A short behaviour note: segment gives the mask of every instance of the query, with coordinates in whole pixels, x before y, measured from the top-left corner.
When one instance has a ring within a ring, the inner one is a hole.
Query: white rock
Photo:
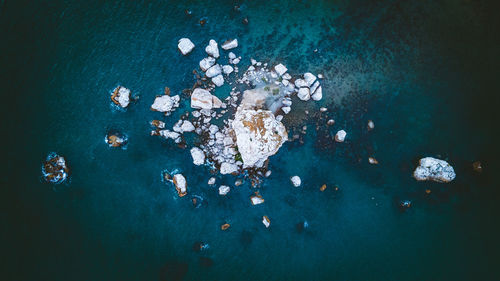
[[[216,181],[216,178],[215,177],[211,177],[211,179],[210,177],[207,183],[209,184],[207,185],[214,185]]]
[[[281,108],[284,113],[287,114],[291,111],[291,107],[290,106],[286,106]],[[280,119],[279,121],[281,121]]]
[[[228,65],[225,65],[222,67],[224,74],[228,74],[227,75],[233,72],[234,70],[232,66]]]
[[[367,126],[368,128],[368,130],[373,130],[374,128],[374,122],[372,120],[368,120]]]
[[[283,79],[290,80],[292,78],[290,74],[288,73],[284,73],[286,74],[283,74],[282,78],[283,76]]]
[[[118,88],[118,91],[115,98],[113,100],[118,103],[120,107],[125,108],[129,105],[130,101],[130,90],[124,87],[120,86],[112,92],[114,93]]]
[[[294,176],[290,178],[290,179],[292,183],[295,187],[299,187],[301,184],[301,180],[299,176]]]
[[[316,90],[311,97],[313,100],[318,101],[322,99],[322,88],[320,85]]]
[[[228,56],[229,60],[230,58],[231,60],[236,58],[236,56],[233,52],[229,52]]]
[[[269,177],[271,174],[272,173],[271,170],[268,170],[267,172],[266,170],[265,177]]]
[[[206,72],[206,76],[209,78],[211,78],[221,74],[222,73],[222,69],[219,64],[215,64],[215,65],[209,68]]]
[[[224,83],[224,79],[222,75],[220,74],[216,76],[211,79],[214,84],[218,87],[222,86]]]
[[[276,65],[274,68],[278,75],[281,76],[286,73],[287,69],[288,70],[284,65],[280,63],[281,64]]]
[[[192,50],[195,46],[191,41],[190,39],[186,38],[181,38],[178,42],[178,48],[184,56],[185,55],[186,55],[192,51]]]
[[[222,48],[225,50],[227,50],[232,49],[238,47],[238,40],[236,39],[232,39],[234,40],[228,40],[222,44]]]
[[[217,42],[215,40],[211,39],[209,42],[209,44],[205,49],[205,50],[207,53],[209,55],[215,58],[218,58],[219,56],[219,51]]]
[[[179,106],[180,97],[177,95],[173,96],[163,95],[161,96],[157,96],[154,101],[155,102],[151,105],[151,109],[154,111],[165,112],[169,112]]]
[[[448,163],[446,161],[430,157],[426,157],[419,160],[420,165],[414,170],[413,176],[416,180],[420,181],[424,181],[429,180],[442,183],[451,182],[456,176],[453,167]]]
[[[212,96],[209,91],[199,88],[195,88],[191,95],[191,108],[211,109],[213,104],[213,100]]]
[[[180,197],[186,195],[187,191],[187,183],[185,177],[181,174],[177,174],[173,176],[173,182],[175,186]]]
[[[255,59],[251,58],[251,64],[252,66],[256,64],[257,62]]]
[[[259,195],[255,195],[250,197],[252,205],[256,205],[264,203],[264,199]]]
[[[219,195],[225,196],[228,192],[229,194],[230,188],[230,187],[225,185],[221,185],[218,190],[219,190]]]
[[[241,59],[240,58],[237,58],[233,59],[231,63],[236,65],[237,64],[239,63]]]
[[[191,132],[195,130],[195,128],[193,124],[189,121],[188,120],[184,120],[181,126],[181,131],[184,132]]]
[[[328,109],[325,107],[321,107],[320,110],[320,112],[326,112]]]
[[[221,108],[221,107],[225,108],[225,104],[217,97],[218,96],[212,95],[212,108]]]
[[[347,134],[344,130],[340,130],[336,133],[335,137],[335,141],[339,142],[343,142],[344,141]]]
[[[209,56],[209,57],[203,59],[199,62],[200,68],[204,71],[206,71],[215,64],[216,60],[215,58]]]
[[[270,155],[274,155],[288,138],[286,130],[283,124],[275,119],[275,117],[271,111],[263,110],[244,109],[239,107],[231,124],[236,136],[237,145],[245,167],[261,167]]]
[[[300,100],[307,101],[310,99],[310,92],[309,88],[308,88],[302,87],[304,88],[300,88],[297,94],[297,96]]]
[[[306,81],[302,79],[296,79],[294,83],[297,88],[308,87],[308,85]]]
[[[160,130],[159,132],[160,136],[165,137],[163,138],[175,140],[180,138],[180,134],[179,133],[168,130]]]
[[[313,85],[313,84],[316,80],[317,79],[316,76],[311,73],[310,74],[309,72],[304,74],[304,79],[309,87]]]
[[[231,174],[237,172],[238,172],[239,169],[237,165],[226,162],[223,162],[220,167],[220,173],[223,174]]]
[[[197,147],[193,147],[190,151],[191,155],[193,159],[193,164],[198,165],[196,166],[204,164],[205,159],[205,155],[203,151],[199,148]]]
[[[266,226],[264,227],[269,228],[270,224],[270,220],[269,219],[267,216],[263,216],[263,218],[262,223]]]

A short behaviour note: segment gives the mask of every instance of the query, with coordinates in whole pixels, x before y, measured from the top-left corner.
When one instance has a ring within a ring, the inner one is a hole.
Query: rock
[[[324,184],[320,187],[320,191],[322,192],[326,190],[327,186],[328,185]]]
[[[304,79],[307,84],[307,86],[311,87],[316,80],[317,78],[313,74],[308,72],[304,74]]]
[[[178,42],[178,48],[184,56],[185,55],[186,55],[192,51],[192,50],[195,46],[191,41],[190,39],[186,38],[181,38]]]
[[[232,127],[236,136],[236,142],[243,161],[244,168],[249,167],[261,167],[270,155],[274,155],[288,138],[286,130],[283,124],[276,120],[272,112],[264,110],[257,110],[238,108],[234,119],[232,123]]]
[[[318,101],[322,99],[322,88],[320,85],[312,95],[311,98],[316,101]]]
[[[187,183],[185,177],[181,174],[175,174],[173,177],[173,182],[176,189],[180,198],[186,195],[187,193]]]
[[[264,227],[269,228],[270,224],[270,220],[269,219],[267,216],[263,216],[263,218],[262,223],[266,226]]]
[[[378,164],[379,163],[375,158],[371,157],[369,157],[368,160],[369,163],[372,164]]]
[[[179,133],[190,132],[194,131],[195,129],[194,125],[189,121],[187,120],[180,120],[174,125],[173,129],[174,131]]]
[[[214,95],[212,95],[212,108],[219,108],[223,107],[224,104],[223,103],[219,98]]]
[[[127,140],[126,138],[118,134],[108,134],[105,139],[107,144],[111,147],[120,147],[126,144]]]
[[[272,173],[271,170],[268,170],[267,172],[266,170],[265,177],[269,177],[271,174]]]
[[[255,59],[251,58],[251,64],[252,66],[257,64],[257,61]]]
[[[231,61],[232,60],[236,58],[236,56],[233,52],[229,52],[228,57]]]
[[[328,109],[325,107],[321,107],[320,110],[320,112],[326,112]]]
[[[276,65],[274,68],[276,72],[279,76],[281,76],[286,73],[287,69],[288,70],[284,65],[280,63],[281,64]]]
[[[456,176],[453,168],[450,164],[445,161],[430,157],[427,157],[420,159],[418,167],[414,170],[413,176],[416,180],[420,181],[424,181],[429,180],[442,183],[451,182]]]
[[[239,169],[237,165],[226,162],[223,162],[220,167],[220,173],[223,174],[230,174],[238,172]]]
[[[325,77],[321,74],[319,74],[317,75],[318,79],[322,79]]]
[[[224,74],[228,75],[234,71],[233,67],[229,65],[225,65],[222,67]]]
[[[482,163],[480,161],[477,161],[473,162],[472,166],[474,171],[480,173],[481,173],[483,169],[482,167]]]
[[[308,87],[308,85],[306,81],[302,79],[296,79],[294,83],[294,84],[297,88]]]
[[[347,135],[345,131],[344,130],[340,130],[336,133],[335,137],[335,141],[340,142],[344,142],[346,135]]]
[[[290,178],[290,179],[292,183],[295,187],[299,187],[301,184],[301,180],[299,176],[294,176]]]
[[[207,183],[210,185],[214,185],[216,181],[216,178],[215,177],[211,177],[208,181]]]
[[[327,121],[327,125],[330,126],[334,125],[335,123],[336,122],[332,119],[330,119]]]
[[[199,88],[195,88],[191,95],[191,107],[194,108],[207,109],[211,109],[213,104],[213,98],[209,91]]]
[[[115,88],[111,96],[111,100],[117,105],[123,108],[125,108],[129,105],[130,99],[130,90],[124,87],[120,86],[117,86],[119,87]]]
[[[179,106],[179,103],[180,99],[179,95],[171,96],[167,95],[163,95],[161,96],[157,96],[154,101],[154,102],[151,106],[151,110],[166,113],[168,113],[172,111]]]
[[[230,226],[230,224],[226,223],[221,226],[221,230],[227,230]]]
[[[69,169],[66,164],[66,160],[61,156],[55,153],[50,153],[47,157],[42,167],[42,173],[45,180],[50,183],[58,184],[64,182],[68,177],[69,173]]]
[[[259,194],[255,194],[257,195],[254,195],[250,197],[252,205],[256,205],[264,203],[264,199]]]
[[[222,86],[224,83],[224,79],[222,75],[220,74],[216,76],[211,79],[214,84],[218,87]]]
[[[202,59],[199,63],[199,65],[202,70],[202,71],[206,71],[216,63],[216,59],[212,57],[209,56],[209,57]]]
[[[283,79],[290,80],[292,77],[290,74],[286,73],[282,75]]]
[[[211,39],[209,42],[209,44],[205,49],[205,50],[207,53],[209,55],[215,58],[218,58],[219,56],[219,51],[217,42],[215,40]]]
[[[219,195],[225,196],[230,190],[230,187],[225,185],[221,185],[218,190],[219,190]]]
[[[284,113],[287,114],[291,111],[291,107],[287,106],[281,108]]]
[[[197,147],[193,147],[190,151],[191,155],[193,159],[193,164],[198,165],[196,166],[203,165],[205,160],[205,155],[203,151],[199,148]]]
[[[165,127],[165,123],[163,121],[159,120],[152,120],[151,123],[151,125],[159,129],[164,129]]]
[[[241,59],[239,57],[234,59],[233,59],[231,63],[236,65],[237,64],[239,63]]]
[[[222,73],[222,69],[220,65],[219,64],[215,64],[215,65],[209,68],[206,72],[206,76],[209,78],[211,78],[221,74]]]
[[[369,132],[370,131],[374,129],[374,122],[372,120],[368,120],[367,127]]]
[[[167,139],[171,139],[177,142],[180,141],[180,134],[176,132],[173,132],[169,130],[160,130],[159,133],[159,135]]]
[[[228,40],[223,43],[222,46],[223,49],[226,50],[232,49],[238,47],[238,40],[236,39],[231,39],[233,40]]]
[[[310,99],[310,92],[309,88],[307,88],[303,87],[298,90],[297,96],[300,100],[307,101]]]

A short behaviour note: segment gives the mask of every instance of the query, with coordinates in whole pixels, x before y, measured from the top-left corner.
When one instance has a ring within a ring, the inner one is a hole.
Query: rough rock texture
[[[281,64],[276,65],[274,68],[276,72],[279,76],[281,76],[286,73],[287,69],[288,70],[284,65],[280,63]]]
[[[420,165],[414,170],[413,176],[416,180],[423,181],[429,180],[442,183],[451,182],[456,176],[453,168],[450,164],[445,161],[430,157],[426,157],[419,160]]]
[[[172,111],[179,106],[180,97],[178,95],[172,96],[167,95],[163,95],[161,96],[157,96],[154,101],[154,102],[151,106],[151,110],[156,111],[167,113]]]
[[[221,74],[222,73],[222,69],[220,65],[219,64],[215,64],[206,71],[206,76],[209,78],[211,78]]]
[[[219,191],[219,195],[225,196],[228,192],[229,194],[230,188],[230,187],[225,185],[221,185],[218,190]]]
[[[264,203],[265,200],[259,195],[257,194],[250,197],[250,199],[252,204],[255,205],[261,204]]]
[[[239,169],[237,165],[226,162],[223,162],[220,167],[220,173],[223,174],[230,174],[238,172]]]
[[[320,86],[319,85],[313,94],[312,94],[311,98],[316,101],[317,101],[321,100],[323,96],[322,95],[322,87]]]
[[[238,47],[238,40],[236,39],[232,39],[234,40],[228,40],[222,44],[222,49],[227,50],[232,49]]]
[[[218,87],[222,86],[224,83],[224,79],[222,75],[220,74],[216,76],[211,79],[214,84]]]
[[[238,151],[240,152],[244,167],[261,167],[270,155],[274,155],[285,141],[288,139],[286,130],[284,126],[281,122],[277,121],[271,111],[246,109],[239,108],[236,113],[232,126],[236,136]]]
[[[192,51],[192,50],[195,46],[191,41],[190,39],[186,38],[181,38],[178,43],[178,48],[184,56],[185,55],[186,55]]]
[[[300,100],[307,101],[310,99],[310,92],[309,88],[307,88],[303,87],[298,90],[298,92],[297,96]]]
[[[118,86],[113,92],[111,96],[111,100],[117,105],[123,108],[125,108],[129,105],[130,101],[130,90],[124,87],[120,86]]]
[[[209,57],[202,59],[199,63],[199,65],[202,70],[202,71],[206,71],[216,63],[216,59],[212,57],[209,56]]]
[[[209,91],[199,88],[195,88],[191,95],[191,107],[194,108],[206,109],[210,109],[212,108],[213,100],[212,96]]]
[[[343,142],[344,141],[347,134],[344,130],[340,130],[336,133],[335,137],[335,141],[339,142]]]
[[[295,187],[299,187],[301,184],[301,180],[299,176],[294,176],[290,178],[290,179],[292,183]]]
[[[219,56],[219,51],[217,42],[215,40],[211,39],[209,42],[209,44],[205,49],[205,50],[207,53],[209,55],[215,58],[218,58]]]
[[[205,160],[205,156],[203,151],[201,149],[197,147],[193,147],[190,151],[191,155],[193,159],[193,164],[198,165],[203,165]]]
[[[222,67],[224,74],[226,74],[227,75],[233,72],[234,70],[235,69],[231,66],[229,65],[225,65]]]
[[[264,227],[269,228],[270,224],[270,220],[267,216],[263,216],[263,218],[262,223],[266,226]]]
[[[187,194],[187,183],[185,177],[181,174],[175,174],[173,177],[173,182],[180,198],[184,196]]]
[[[44,179],[48,182],[57,184],[61,183],[67,179],[69,172],[69,170],[66,164],[64,157],[60,156],[55,153],[50,153],[47,157],[42,167],[42,172]]]

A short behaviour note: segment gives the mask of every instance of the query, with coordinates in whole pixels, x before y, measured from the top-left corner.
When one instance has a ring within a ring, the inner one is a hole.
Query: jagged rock
[[[414,170],[413,176],[416,180],[420,181],[424,181],[429,180],[442,183],[451,182],[456,176],[453,167],[448,163],[446,161],[430,157],[427,157],[420,159],[418,167]]]
[[[186,38],[181,38],[178,42],[178,48],[184,56],[185,55],[186,55],[192,51],[192,50],[195,46],[191,41],[190,39]]]
[[[107,144],[111,147],[120,147],[126,144],[127,140],[126,138],[118,134],[108,134],[105,139]]]
[[[230,174],[238,172],[239,169],[237,165],[226,162],[223,162],[220,167],[220,173],[223,174]]]
[[[209,55],[215,58],[218,58],[219,56],[219,51],[217,42],[215,40],[211,39],[209,42],[209,44],[205,49],[205,50],[207,53]]]
[[[234,71],[233,67],[229,65],[225,65],[222,67],[224,74],[228,75]]]
[[[261,110],[257,110],[238,108],[234,119],[232,123],[232,127],[236,136],[237,146],[242,158],[244,167],[261,167],[268,157],[275,154],[281,146],[288,138],[286,130],[284,126],[281,122],[277,121],[271,111]]]
[[[226,223],[221,226],[221,230],[227,230],[230,226],[230,224],[228,223]]]
[[[322,99],[322,87],[320,86],[318,86],[316,90],[314,92],[311,97],[313,100],[318,101]]]
[[[166,124],[163,121],[159,120],[152,120],[151,123],[151,125],[159,129],[164,129]]]
[[[233,52],[229,52],[228,57],[231,61],[232,60],[236,58],[236,56]]]
[[[331,119],[330,118],[327,122],[328,127],[329,126],[333,126],[335,124],[335,120]]]
[[[167,95],[163,95],[161,96],[157,96],[154,101],[154,102],[151,106],[151,110],[166,113],[168,113],[174,110],[179,106],[179,103],[180,99],[179,95],[171,96]]]
[[[263,216],[263,218],[262,223],[266,226],[264,227],[269,228],[270,224],[270,220],[267,216]]]
[[[310,92],[309,88],[308,88],[303,87],[298,90],[297,96],[300,100],[307,101],[310,99]]]
[[[205,160],[205,155],[203,151],[199,148],[197,147],[193,147],[190,151],[191,155],[193,159],[193,164],[198,166],[199,165],[203,165]]]
[[[291,111],[291,107],[287,106],[281,108],[284,113],[287,114]]]
[[[374,122],[372,120],[368,120],[367,127],[369,131],[374,129]]]
[[[376,158],[371,157],[369,157],[368,160],[370,164],[374,164],[375,165],[380,163],[375,159]]]
[[[301,178],[298,176],[294,176],[290,178],[290,179],[292,183],[295,187],[299,187],[301,184]]]
[[[181,140],[180,135],[179,133],[168,130],[161,130],[157,133],[164,138],[168,139],[172,139],[173,140],[177,143],[179,143]]]
[[[304,74],[304,79],[307,84],[307,86],[311,87],[316,80],[317,80],[316,76],[311,73],[308,72]]]
[[[173,182],[176,189],[180,198],[186,195],[187,193],[187,183],[185,177],[181,174],[175,174],[173,177]]]
[[[212,108],[220,108],[224,106],[224,104],[219,98],[214,95],[212,95]]]
[[[216,63],[216,59],[212,57],[209,56],[209,57],[202,59],[199,63],[199,65],[202,70],[202,71],[206,71]]]
[[[69,174],[69,169],[66,164],[65,158],[55,153],[50,153],[47,157],[42,167],[42,173],[44,178],[46,182],[57,184],[61,183],[66,180]]]
[[[230,188],[230,187],[225,185],[221,185],[218,190],[219,191],[219,195],[225,196],[228,192],[229,194]]]
[[[306,81],[302,79],[296,79],[294,83],[294,85],[298,88],[308,87],[308,85]]]
[[[224,83],[224,79],[222,75],[220,74],[216,76],[211,79],[214,84],[218,87],[222,86]]]
[[[123,108],[125,108],[129,105],[130,99],[130,90],[124,87],[120,86],[117,86],[119,87],[115,88],[111,96],[111,100],[117,105]]]
[[[328,185],[324,184],[320,187],[320,191],[322,192],[326,190],[327,186]]]
[[[209,78],[211,78],[221,74],[222,73],[222,69],[220,65],[219,64],[215,64],[206,71],[206,76]]]
[[[214,185],[216,181],[216,178],[215,177],[211,177],[211,179],[210,177],[207,183],[209,184],[207,185]]]
[[[284,65],[280,63],[281,64],[276,65],[274,68],[276,72],[279,76],[281,76],[286,73],[287,69],[288,70]]]
[[[335,141],[339,142],[343,142],[344,141],[347,134],[344,130],[340,130],[336,133],[335,137]]]
[[[223,43],[222,46],[223,49],[226,50],[232,49],[238,47],[238,40],[236,39],[231,39],[233,40],[228,40]]]
[[[209,91],[199,88],[195,88],[191,95],[191,107],[194,108],[207,109],[211,109],[213,104],[213,100],[212,96]]]
[[[252,205],[256,205],[264,203],[265,200],[258,194],[254,195],[250,197]]]

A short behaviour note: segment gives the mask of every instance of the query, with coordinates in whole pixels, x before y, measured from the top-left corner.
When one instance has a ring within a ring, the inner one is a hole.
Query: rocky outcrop
[[[301,184],[301,178],[298,176],[294,176],[290,178],[290,179],[292,183],[295,187],[299,187]]]
[[[223,43],[221,47],[223,48],[221,49],[227,50],[232,49],[238,47],[238,40],[236,39],[231,39],[233,40],[228,40]]]
[[[175,174],[173,177],[173,182],[176,189],[180,198],[186,195],[187,193],[187,183],[185,177],[181,174]]]
[[[209,55],[217,59],[219,56],[219,51],[217,42],[215,40],[211,39],[209,42],[209,44],[205,49],[205,50],[207,53]]]
[[[121,135],[122,134],[114,133],[109,133],[108,135],[107,133],[105,140],[107,144],[111,147],[121,147],[125,145],[127,141],[127,139],[126,137]]]
[[[195,46],[191,41],[190,39],[186,38],[181,38],[178,42],[178,48],[183,55],[186,55],[192,51]]]
[[[220,195],[224,196],[229,193],[230,189],[230,187],[225,185],[221,185],[218,190],[219,194]]]
[[[111,95],[111,99],[113,103],[121,107],[121,108],[125,108],[129,105],[130,101],[130,90],[124,87],[120,86],[116,87]]]
[[[450,182],[456,177],[453,167],[448,163],[446,161],[430,157],[426,157],[421,159],[420,159],[418,167],[414,170],[413,176],[416,180],[421,181],[425,181],[429,180],[437,182],[445,183]]]
[[[286,129],[282,123],[276,120],[271,111],[239,108],[232,123],[232,127],[236,136],[236,140],[239,152],[243,161],[244,167],[261,167],[270,155],[274,155],[288,138]]]
[[[58,184],[64,182],[67,178],[69,174],[69,169],[66,164],[65,158],[55,153],[50,153],[47,157],[42,167],[42,173],[45,180],[50,183]]]
[[[193,164],[197,165],[203,165],[205,160],[205,156],[203,151],[199,148],[197,147],[193,147],[190,151],[191,155],[193,159]]]
[[[166,95],[162,95],[156,97],[152,105],[151,106],[151,110],[161,112],[168,114],[176,109],[179,105],[180,98],[179,95],[172,96]]]
[[[208,91],[204,89],[199,88],[195,88],[191,95],[191,106],[192,108],[205,109],[211,109],[212,107],[213,101],[212,94]]]

